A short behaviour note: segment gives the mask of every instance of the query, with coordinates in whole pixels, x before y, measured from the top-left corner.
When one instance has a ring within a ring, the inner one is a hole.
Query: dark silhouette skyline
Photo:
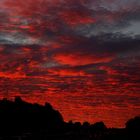
[[[22,140],[60,140],[58,139],[65,140],[125,140],[123,139],[130,140],[137,140],[140,136],[140,116],[131,119],[126,122],[126,127],[121,129],[117,128],[107,128],[104,122],[97,122],[93,124],[88,123],[90,122],[79,123],[81,122],[76,122],[68,121],[70,122],[65,122],[61,114],[50,105],[52,104],[47,103],[43,106],[36,103],[32,104],[24,101],[19,97],[15,97],[15,101],[11,101],[6,99],[0,100],[0,139],[5,140],[10,140],[14,139],[15,140],[19,140],[19,138]],[[112,117],[112,119],[116,119],[114,118]]]

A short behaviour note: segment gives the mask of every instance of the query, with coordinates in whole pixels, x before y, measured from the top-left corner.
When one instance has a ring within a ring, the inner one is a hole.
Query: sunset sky
[[[6,98],[11,99],[15,96],[20,96],[27,101],[32,102],[36,102],[42,104],[49,102],[57,109],[61,112],[66,122],[70,120],[83,122],[88,121],[92,123],[103,120],[108,127],[123,127],[126,121],[132,117],[140,114],[140,0],[0,0],[0,98]]]

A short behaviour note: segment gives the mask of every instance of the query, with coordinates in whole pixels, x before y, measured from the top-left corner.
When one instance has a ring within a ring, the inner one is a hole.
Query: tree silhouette
[[[0,103],[0,132],[2,132],[4,134],[17,133],[21,133],[31,131],[37,131],[43,129],[53,129],[61,127],[64,123],[62,115],[56,110],[54,110],[52,106],[49,104],[47,102],[45,106],[42,106],[38,104],[31,104],[24,101],[19,97],[16,97],[14,102],[10,101],[9,101],[6,99],[1,100]]]
[[[64,122],[62,115],[56,110],[50,105],[52,104],[47,103],[46,102],[44,106],[36,103],[32,104],[24,101],[19,97],[16,97],[14,101],[10,101],[5,98],[2,100],[0,100],[0,140],[15,139],[17,139],[16,136],[19,136],[21,140],[58,140],[58,139],[65,140],[125,140],[123,139],[130,140],[139,140],[140,138],[140,117],[138,116],[127,121],[126,126],[126,128],[122,129],[111,129],[107,128],[103,122],[99,122],[92,124],[85,122],[82,124],[79,122],[74,122],[70,121],[68,122]]]
[[[131,119],[126,122],[126,128],[131,130],[136,131],[137,130],[138,131],[139,130],[140,132],[140,116],[137,116]]]

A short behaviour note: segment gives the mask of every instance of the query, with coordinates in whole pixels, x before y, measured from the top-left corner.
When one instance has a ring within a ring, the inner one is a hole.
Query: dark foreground
[[[79,122],[74,123],[71,121],[67,123],[63,121],[63,118],[61,114],[57,111],[53,109],[51,105],[47,103],[43,106],[42,106],[38,104],[32,104],[25,102],[18,97],[16,97],[14,103],[13,101],[9,101],[6,99],[1,100],[0,103],[0,140],[140,140],[140,117],[136,117],[127,121],[126,123],[126,127],[122,129],[113,128],[111,129],[106,127],[104,123],[102,122],[98,122],[94,124],[89,124],[87,121],[82,124]]]

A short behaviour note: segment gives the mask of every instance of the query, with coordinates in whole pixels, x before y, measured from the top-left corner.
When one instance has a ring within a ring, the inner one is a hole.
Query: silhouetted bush
[[[133,140],[137,139],[138,140],[140,139],[140,116],[137,116],[131,119],[126,122],[126,129],[128,138]]]
[[[126,128],[132,130],[132,131],[135,130],[133,131],[139,130],[140,132],[140,116],[136,116],[136,117],[131,119],[126,122]]]
[[[14,102],[4,99],[1,101],[0,102],[0,131],[4,134],[16,133],[20,134],[19,133],[31,131],[37,131],[43,129],[53,129],[61,127],[63,124],[64,123],[62,115],[57,111],[53,109],[51,105],[47,103],[46,104],[45,106],[42,106],[38,104],[31,104],[23,101],[20,97],[16,97]]]
[[[92,132],[93,131],[103,131],[107,129],[107,128],[103,122],[96,122],[96,123],[91,125]]]

